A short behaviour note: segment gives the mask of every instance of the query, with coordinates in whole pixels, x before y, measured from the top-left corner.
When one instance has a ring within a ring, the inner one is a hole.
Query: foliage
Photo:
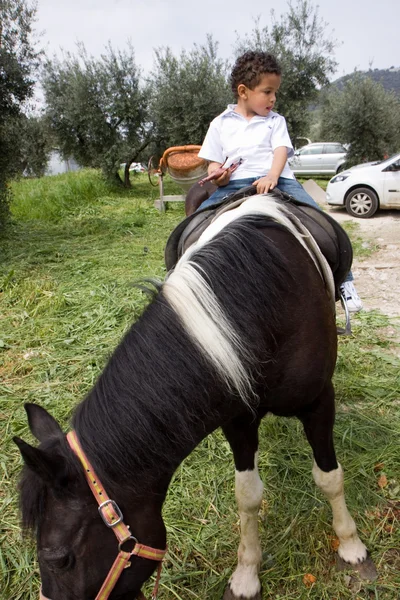
[[[47,125],[43,118],[32,116],[28,116],[23,113],[17,116],[9,117],[4,124],[3,131],[3,142],[7,147],[7,155],[10,161],[10,175],[42,176],[45,172],[51,148],[52,141],[49,135]]]
[[[226,108],[227,104],[233,100],[231,91],[227,81],[228,66],[226,62],[218,58],[218,45],[209,35],[205,44],[200,46],[195,45],[191,51],[182,51],[179,57],[174,56],[169,47],[156,50],[154,71],[150,80],[151,98],[151,117],[154,125],[157,147],[163,150],[170,146],[190,144],[201,144],[211,121]]]
[[[327,24],[319,17],[318,7],[313,5],[309,0],[297,0],[296,4],[288,3],[288,12],[277,19],[273,10],[271,12],[271,25],[262,27],[259,18],[255,22],[253,32],[242,37],[238,34],[235,51],[238,56],[247,50],[259,50],[268,52],[276,56],[282,66],[282,82],[276,107],[279,112],[286,118],[289,132],[294,142],[298,136],[307,135],[309,123],[308,106],[317,100],[319,88],[328,83],[330,75],[335,72],[337,64],[332,55],[336,42],[326,35]]]
[[[44,175],[48,161],[51,148],[52,140],[49,134],[47,124],[43,117],[29,116],[24,115],[21,120],[19,129],[20,141],[19,145],[20,153],[20,171],[29,176],[39,177]]]
[[[72,180],[76,177],[76,194],[93,186],[95,175],[92,171],[43,178],[41,189],[37,180],[21,180],[12,185],[20,209],[0,251],[4,257],[0,277],[0,371],[1,375],[0,448],[1,490],[0,572],[2,600],[37,600],[39,577],[33,541],[20,536],[17,500],[17,480],[23,464],[11,437],[16,434],[36,444],[29,432],[23,402],[36,402],[46,407],[66,429],[74,407],[92,387],[111,352],[128,327],[141,313],[147,301],[133,282],[144,277],[164,277],[163,249],[171,230],[184,217],[183,203],[172,203],[164,215],[152,208],[158,189],[150,187],[145,175],[139,175],[133,190],[111,191],[105,187],[69,209],[58,221],[32,217],[40,193],[56,202],[59,195],[67,200]],[[266,488],[259,519],[263,555],[260,575],[267,598],[291,600],[351,600],[360,599],[399,600],[400,572],[399,488],[400,482],[399,404],[400,392],[399,345],[387,331],[397,326],[380,313],[363,311],[352,318],[354,337],[339,338],[339,355],[335,378],[338,411],[335,427],[335,446],[345,471],[345,486],[349,508],[380,572],[378,582],[367,583],[335,571],[330,509],[327,502],[315,488],[311,476],[312,454],[298,421],[267,416],[260,427],[259,469]],[[169,490],[163,512],[167,527],[169,548],[161,578],[159,600],[219,600],[236,563],[239,538],[238,517],[234,494],[234,468],[231,451],[220,431],[207,438],[180,466]],[[304,573],[312,573],[317,579],[310,589],[303,584]],[[176,192],[166,177],[166,194]],[[388,482],[384,487],[379,484],[384,473]],[[150,597],[151,581],[145,590]]]
[[[40,53],[36,51],[33,39],[33,27],[36,11],[36,5],[29,3],[25,0],[0,0],[0,230],[7,220],[8,210],[9,192],[7,182],[15,172],[16,168],[17,144],[11,133],[17,126],[24,104],[32,96],[34,83],[33,74],[38,65]]]
[[[341,93],[335,88],[330,88],[324,92],[322,99],[321,130],[322,139],[338,141],[350,144],[347,164],[351,165],[367,161],[380,160],[385,156],[399,151],[400,127],[400,100],[391,92],[385,92],[381,84],[375,82],[361,73],[355,73],[353,77],[346,82]]]
[[[129,165],[136,160],[149,142],[150,136],[148,125],[148,95],[140,85],[140,73],[135,61],[133,48],[129,45],[126,51],[114,51],[110,44],[99,60],[88,55],[83,45],[79,43],[77,56],[67,53],[61,61],[55,57],[44,64],[42,81],[45,95],[47,117],[58,142],[62,155],[66,158],[73,156],[81,166],[92,167],[100,167],[107,178],[121,182],[118,171],[121,162],[126,162],[129,175]],[[129,178],[124,182],[129,186]]]
[[[19,114],[24,103],[32,94],[34,82],[32,70],[38,66],[39,54],[36,50],[32,41],[33,27],[36,11],[36,4],[30,4],[24,0],[1,0],[0,7],[0,120],[6,116]]]

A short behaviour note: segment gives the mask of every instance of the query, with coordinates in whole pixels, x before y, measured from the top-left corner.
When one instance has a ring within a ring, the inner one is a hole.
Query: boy
[[[231,74],[232,90],[237,100],[237,104],[231,105],[211,122],[198,157],[209,160],[208,173],[210,175],[223,165],[227,167],[241,160],[239,165],[232,173],[228,170],[212,181],[219,187],[199,208],[204,208],[214,205],[233,192],[249,185],[257,186],[257,193],[265,193],[276,188],[293,196],[297,199],[319,209],[318,205],[296,179],[287,161],[294,153],[284,117],[273,111],[281,81],[281,69],[275,57],[264,52],[248,51],[237,59]],[[363,307],[352,282],[353,276],[350,272],[342,287],[350,311],[356,312]]]

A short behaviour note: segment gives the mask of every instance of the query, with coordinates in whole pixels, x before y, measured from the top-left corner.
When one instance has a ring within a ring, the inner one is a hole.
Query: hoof
[[[241,595],[239,596],[234,595],[231,589],[229,583],[226,588],[223,596],[223,600],[262,600],[262,596],[261,591],[257,593],[257,594],[250,597]]]
[[[363,562],[356,565],[351,564],[345,561],[337,555],[336,560],[336,565],[338,570],[341,571],[350,570],[357,574],[359,579],[363,580],[372,581],[376,580],[378,577],[378,573],[374,564],[371,558],[368,554],[366,559]]]

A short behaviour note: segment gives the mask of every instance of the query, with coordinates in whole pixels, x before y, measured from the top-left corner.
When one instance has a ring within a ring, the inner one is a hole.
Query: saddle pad
[[[344,229],[329,215],[320,210],[303,203],[277,189],[265,195],[266,202],[270,196],[285,203],[285,207],[297,217],[310,233],[317,243],[331,270],[334,278],[336,294],[336,298],[340,299],[338,289],[343,282],[351,267],[353,254],[351,243]],[[228,199],[217,205],[210,208],[206,208],[191,215],[182,221],[173,231],[168,239],[165,251],[165,261],[167,270],[171,270],[188,247],[196,241],[208,226],[219,214],[236,206],[246,198],[256,193],[256,187],[249,186],[231,195]]]

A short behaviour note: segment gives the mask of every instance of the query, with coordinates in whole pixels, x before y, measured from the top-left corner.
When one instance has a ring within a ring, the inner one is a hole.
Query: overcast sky
[[[220,57],[231,58],[237,30],[242,36],[251,31],[256,17],[260,16],[261,26],[268,25],[272,7],[277,15],[287,12],[287,1],[257,0],[226,0],[222,2],[209,0],[38,0],[38,8],[36,30],[44,32],[40,41],[49,55],[60,54],[60,48],[75,52],[77,41],[82,41],[91,55],[99,56],[109,40],[115,49],[123,49],[130,39],[135,50],[137,64],[146,72],[151,70],[155,47],[168,46],[178,55],[183,48],[190,49],[194,43],[202,44],[209,32],[219,43]],[[366,70],[372,63],[372,68],[400,67],[400,0],[321,0],[312,4],[319,6],[319,15],[327,23],[326,32],[339,41],[334,55],[339,65],[335,78],[351,72],[355,69]]]

